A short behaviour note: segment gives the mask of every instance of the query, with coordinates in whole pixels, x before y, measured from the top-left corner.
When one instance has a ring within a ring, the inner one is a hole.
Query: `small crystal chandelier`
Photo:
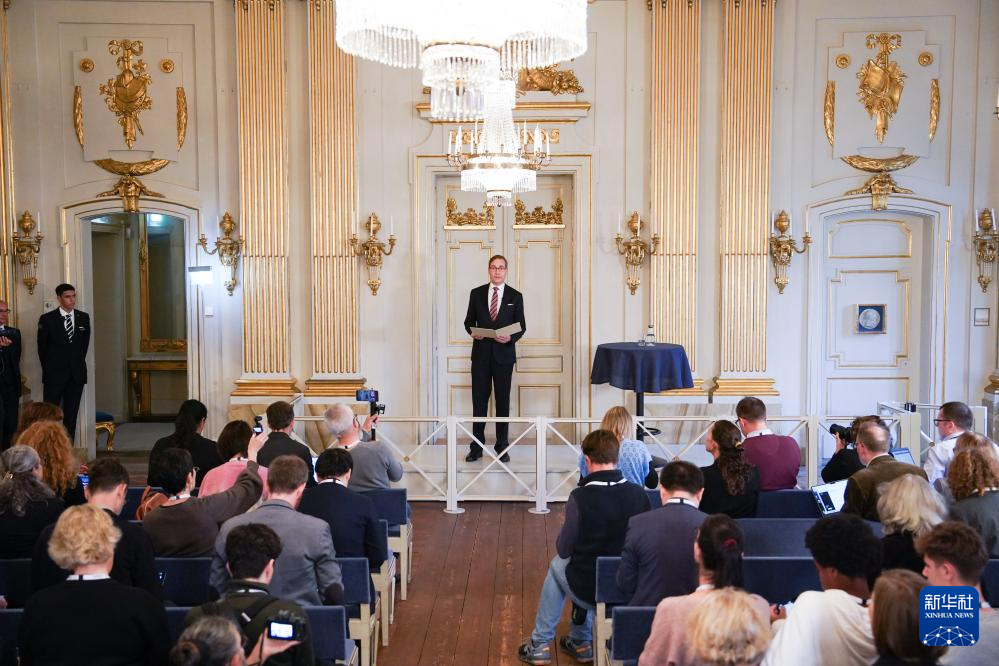
[[[536,171],[550,161],[550,146],[543,143],[538,128],[535,129],[532,151],[527,150],[528,135],[525,123],[518,135],[512,116],[512,110],[515,93],[515,83],[510,78],[492,82],[485,92],[486,113],[481,132],[476,124],[472,132],[469,154],[462,151],[462,127],[458,128],[455,140],[449,140],[448,163],[461,171],[461,191],[486,193],[486,204],[490,206],[508,206],[512,204],[514,194],[536,189]]]
[[[512,79],[521,69],[546,66],[575,58],[587,50],[586,0],[504,0],[500,2],[483,0],[338,0],[336,4],[336,43],[347,53],[392,66],[422,68],[424,85],[431,87],[431,116],[437,120],[466,121],[483,118],[485,111],[485,87],[501,75]]]

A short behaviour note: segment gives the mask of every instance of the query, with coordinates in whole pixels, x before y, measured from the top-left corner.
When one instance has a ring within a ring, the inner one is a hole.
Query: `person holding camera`
[[[273,656],[297,645],[296,641],[273,639],[263,635],[246,655],[241,644],[243,638],[236,624],[227,618],[207,616],[200,619],[185,629],[172,649],[169,656],[171,666],[260,666]]]
[[[387,444],[376,440],[362,441],[363,432],[377,425],[378,418],[377,414],[369,416],[362,425],[358,417],[346,403],[336,403],[326,410],[325,415],[326,425],[336,439],[336,445],[350,452],[353,464],[349,485],[350,489],[359,492],[391,488],[391,483],[401,481],[404,469]]]
[[[830,426],[829,431],[836,440],[836,451],[821,472],[822,479],[827,483],[831,483],[847,479],[859,470],[864,469],[864,465],[860,460],[855,445],[857,429],[867,423],[877,423],[883,426],[888,427],[881,418],[875,415],[856,417],[848,428],[837,423]]]
[[[275,563],[282,550],[281,540],[272,528],[260,523],[250,523],[234,527],[225,539],[226,569],[233,578],[225,584],[220,601],[207,603],[193,609],[187,615],[186,626],[191,626],[203,617],[217,615],[234,619],[245,637],[246,656],[250,657],[253,648],[264,634],[272,638],[279,636],[299,642],[293,647],[262,662],[268,666],[313,666],[314,659],[310,627],[306,613],[298,604],[271,595],[269,586],[274,573]]]

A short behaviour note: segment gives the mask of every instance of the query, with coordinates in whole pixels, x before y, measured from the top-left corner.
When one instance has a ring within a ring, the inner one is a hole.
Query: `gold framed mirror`
[[[186,329],[186,308],[185,299],[177,296],[185,294],[184,220],[168,215],[149,213],[139,213],[138,237],[140,328],[140,352],[183,352],[187,350]]]

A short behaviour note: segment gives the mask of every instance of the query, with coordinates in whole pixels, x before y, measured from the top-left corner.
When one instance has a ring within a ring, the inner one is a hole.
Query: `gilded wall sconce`
[[[999,244],[999,235],[995,228],[994,212],[986,207],[981,212],[978,218],[978,228],[974,236],[974,241],[979,275],[977,280],[984,294],[991,282]]]
[[[236,271],[238,262],[244,247],[244,240],[242,236],[232,238],[236,225],[228,210],[218,224],[223,235],[215,240],[215,246],[214,250],[209,250],[206,236],[201,234],[198,243],[207,254],[212,255],[218,254],[220,263],[231,270],[231,278],[223,283],[231,297],[237,284]]]
[[[364,226],[368,230],[369,238],[361,244],[358,239],[356,234],[351,234],[350,243],[353,254],[363,258],[368,270],[368,278],[367,283],[373,295],[377,295],[378,290],[382,283],[379,276],[384,257],[391,255],[395,247],[396,239],[390,228],[387,245],[377,237],[382,225],[377,215],[372,212]]]
[[[649,243],[640,238],[641,228],[643,224],[637,211],[633,211],[627,223],[627,227],[632,236],[626,240],[621,236],[620,217],[618,223],[618,231],[615,237],[618,252],[625,257],[627,273],[626,283],[633,296],[641,282],[639,273],[647,255],[655,254],[659,248],[660,238],[658,234],[653,234]]]
[[[802,238],[802,247],[798,249],[792,236],[787,233],[790,229],[791,222],[790,216],[782,209],[774,219],[774,227],[779,232],[779,236],[770,233],[769,244],[771,258],[776,273],[774,281],[778,289],[779,294],[783,294],[785,288],[789,282],[787,272],[794,253],[804,253],[808,248],[812,240],[807,231]]]
[[[29,294],[33,294],[38,281],[36,276],[37,262],[41,242],[44,236],[37,233],[32,234],[36,227],[36,221],[29,212],[25,211],[19,219],[18,224],[21,230],[21,234],[14,233],[12,239],[14,254],[22,272],[22,281],[28,289]]]

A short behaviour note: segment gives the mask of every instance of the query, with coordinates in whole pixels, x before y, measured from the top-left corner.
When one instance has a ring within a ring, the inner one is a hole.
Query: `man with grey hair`
[[[347,403],[337,403],[328,408],[325,414],[326,425],[336,439],[336,445],[350,451],[353,461],[353,471],[348,485],[351,489],[360,492],[391,487],[391,483],[401,480],[403,472],[402,464],[396,459],[388,445],[378,441],[362,441],[363,428],[357,416]],[[369,416],[365,423],[375,424],[377,419]]]
[[[879,486],[907,474],[914,474],[926,479],[927,475],[921,467],[896,460],[889,453],[891,441],[890,433],[887,427],[877,422],[863,423],[856,431],[856,448],[860,462],[866,467],[855,473],[848,479],[845,492],[845,501],[842,512],[856,514],[868,520],[880,521],[877,507],[879,496]]]

